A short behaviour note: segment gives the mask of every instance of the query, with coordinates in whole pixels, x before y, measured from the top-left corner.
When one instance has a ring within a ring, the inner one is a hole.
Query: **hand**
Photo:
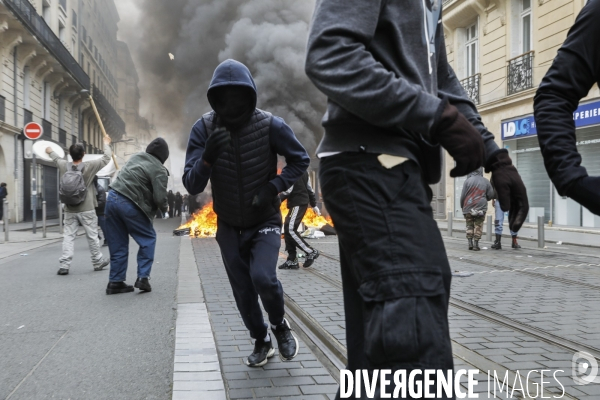
[[[513,165],[506,149],[500,149],[492,154],[488,159],[486,163],[486,172],[492,172],[492,179],[502,211],[509,211],[509,226],[511,231],[518,232],[524,222],[529,210],[527,191],[519,174]]]
[[[600,177],[593,177],[587,176],[576,181],[568,187],[566,194],[596,215],[600,215]]]
[[[321,213],[318,207],[314,206],[316,207],[312,207],[313,212],[318,216],[321,216]]]
[[[276,196],[278,196],[278,192],[276,187],[270,182],[260,188],[257,193],[254,197],[252,203],[252,208],[263,208],[268,205],[273,203]]]
[[[444,99],[438,110],[438,115],[431,130],[431,138],[439,142],[455,160],[456,166],[450,172],[450,177],[464,176],[482,166],[484,161],[484,143],[480,132],[459,112],[457,108]]]
[[[212,133],[208,138],[205,145],[205,149],[202,157],[205,162],[211,166],[215,163],[224,150],[230,145],[231,141],[231,137],[230,132],[223,128],[219,128]]]
[[[110,136],[107,135],[103,137],[103,141],[106,145],[110,145],[111,144],[111,140]]]
[[[53,152],[52,148],[51,147],[47,147],[45,150],[46,153],[49,154]]]

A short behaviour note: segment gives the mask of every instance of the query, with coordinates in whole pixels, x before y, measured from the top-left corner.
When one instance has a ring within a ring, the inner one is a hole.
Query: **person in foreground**
[[[103,258],[98,237],[98,220],[95,209],[98,206],[95,187],[93,183],[97,173],[111,161],[112,151],[110,144],[110,139],[107,135],[104,139],[104,153],[102,157],[96,160],[88,161],[82,161],[85,154],[85,145],[77,143],[70,146],[69,153],[73,161],[69,162],[63,160],[49,146],[46,151],[57,166],[61,177],[59,191],[60,201],[65,204],[63,244],[62,255],[59,260],[60,265],[57,275],[68,275],[74,252],[74,242],[80,223],[85,231],[91,255],[94,271],[102,271],[110,262]]]
[[[537,128],[538,138],[546,169],[559,194],[573,199],[595,214],[600,216],[600,177],[589,176],[585,167],[581,166],[582,158],[577,149],[577,141],[575,123],[573,114],[577,108],[580,100],[587,95],[595,83],[600,83],[600,47],[597,42],[600,37],[600,0],[589,0],[584,6],[570,30],[553,63],[540,85],[534,98],[534,116]]]
[[[463,176],[483,165],[491,173],[503,208],[510,209],[510,226],[516,232],[529,212],[525,187],[506,150],[500,150],[447,62],[441,16],[441,0],[428,1],[414,0],[401,1],[317,0],[309,34],[305,68],[308,77],[328,98],[327,112],[322,122],[326,132],[319,146],[321,192],[338,234],[340,249],[349,370],[398,369],[430,369],[453,370],[453,361],[447,314],[451,283],[451,272],[441,235],[431,209],[432,191],[428,186],[441,180],[443,147],[457,163],[450,173],[451,177]]]
[[[207,96],[213,111],[203,115],[192,128],[188,144],[183,179],[184,186],[193,197],[204,190],[210,177],[214,210],[218,217],[216,239],[220,247],[223,260],[238,308],[244,323],[255,343],[254,350],[246,361],[248,366],[255,367],[265,365],[274,354],[274,348],[258,301],[260,297],[278,344],[280,358],[284,361],[292,360],[298,353],[298,344],[284,315],[283,289],[276,273],[276,265],[281,244],[281,214],[278,194],[288,188],[302,176],[309,164],[309,157],[289,126],[280,118],[256,108],[257,98],[256,87],[248,67],[234,60],[226,60],[215,69],[208,91]],[[277,154],[285,157],[286,164],[281,173],[277,174]]]
[[[156,233],[153,226],[153,219],[159,209],[164,213],[168,207],[167,196],[168,170],[163,165],[169,156],[169,146],[163,138],[156,138],[148,145],[145,152],[135,153],[120,171],[116,180],[110,184],[105,211],[105,223],[108,232],[106,236],[108,243],[111,260],[110,276],[106,294],[115,294],[132,292],[136,286],[140,291],[151,292],[151,287],[149,281],[155,253],[156,241]],[[134,286],[125,283],[128,264],[129,246],[129,235],[135,240],[139,247],[137,258],[137,279]]]

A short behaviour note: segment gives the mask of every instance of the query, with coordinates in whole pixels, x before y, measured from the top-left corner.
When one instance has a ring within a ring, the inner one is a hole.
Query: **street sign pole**
[[[36,230],[37,208],[37,186],[36,177],[37,173],[36,162],[36,156],[33,152],[32,159],[32,167],[33,171],[32,174],[32,193],[31,197],[32,211],[33,226],[32,227],[32,233],[36,235]]]

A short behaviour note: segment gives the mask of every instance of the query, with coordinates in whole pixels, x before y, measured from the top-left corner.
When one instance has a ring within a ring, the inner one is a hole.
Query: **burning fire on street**
[[[191,218],[184,224],[179,227],[175,232],[185,231],[186,234],[188,229],[191,237],[213,237],[216,235],[217,225],[217,216],[213,209],[213,203],[210,202],[201,209],[193,214]],[[308,208],[306,213],[302,221],[307,227],[313,227],[319,229],[328,224],[333,226],[333,223],[330,217],[325,217],[316,215],[311,208]],[[281,204],[282,218],[284,218],[287,213],[287,207],[285,202]]]

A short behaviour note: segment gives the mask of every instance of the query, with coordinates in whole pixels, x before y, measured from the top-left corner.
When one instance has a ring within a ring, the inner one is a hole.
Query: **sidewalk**
[[[561,241],[563,245],[572,245],[588,247],[600,247],[600,231],[593,228],[588,228],[578,229],[566,227],[549,227],[545,224],[544,229],[545,243],[554,244]],[[525,223],[519,232],[519,239],[537,241],[538,237],[537,226]],[[466,232],[466,225],[464,220],[453,220],[453,232],[462,233]],[[440,230],[447,231],[447,220],[436,220]],[[510,234],[508,224],[504,224],[503,233],[503,237],[510,238]],[[484,223],[482,239],[486,240],[487,224],[487,219]],[[494,239],[494,227],[492,222],[492,239]]]
[[[0,230],[0,259],[2,259],[20,254],[27,254],[27,252],[38,248],[44,246],[62,241],[63,235],[59,231],[58,225],[47,229],[46,238],[43,238],[43,233],[41,227],[38,227],[36,234],[33,234],[31,230],[12,231],[12,225],[9,232],[9,241],[5,243],[5,233],[2,227]],[[84,235],[85,231],[80,227],[77,234],[79,236]]]

